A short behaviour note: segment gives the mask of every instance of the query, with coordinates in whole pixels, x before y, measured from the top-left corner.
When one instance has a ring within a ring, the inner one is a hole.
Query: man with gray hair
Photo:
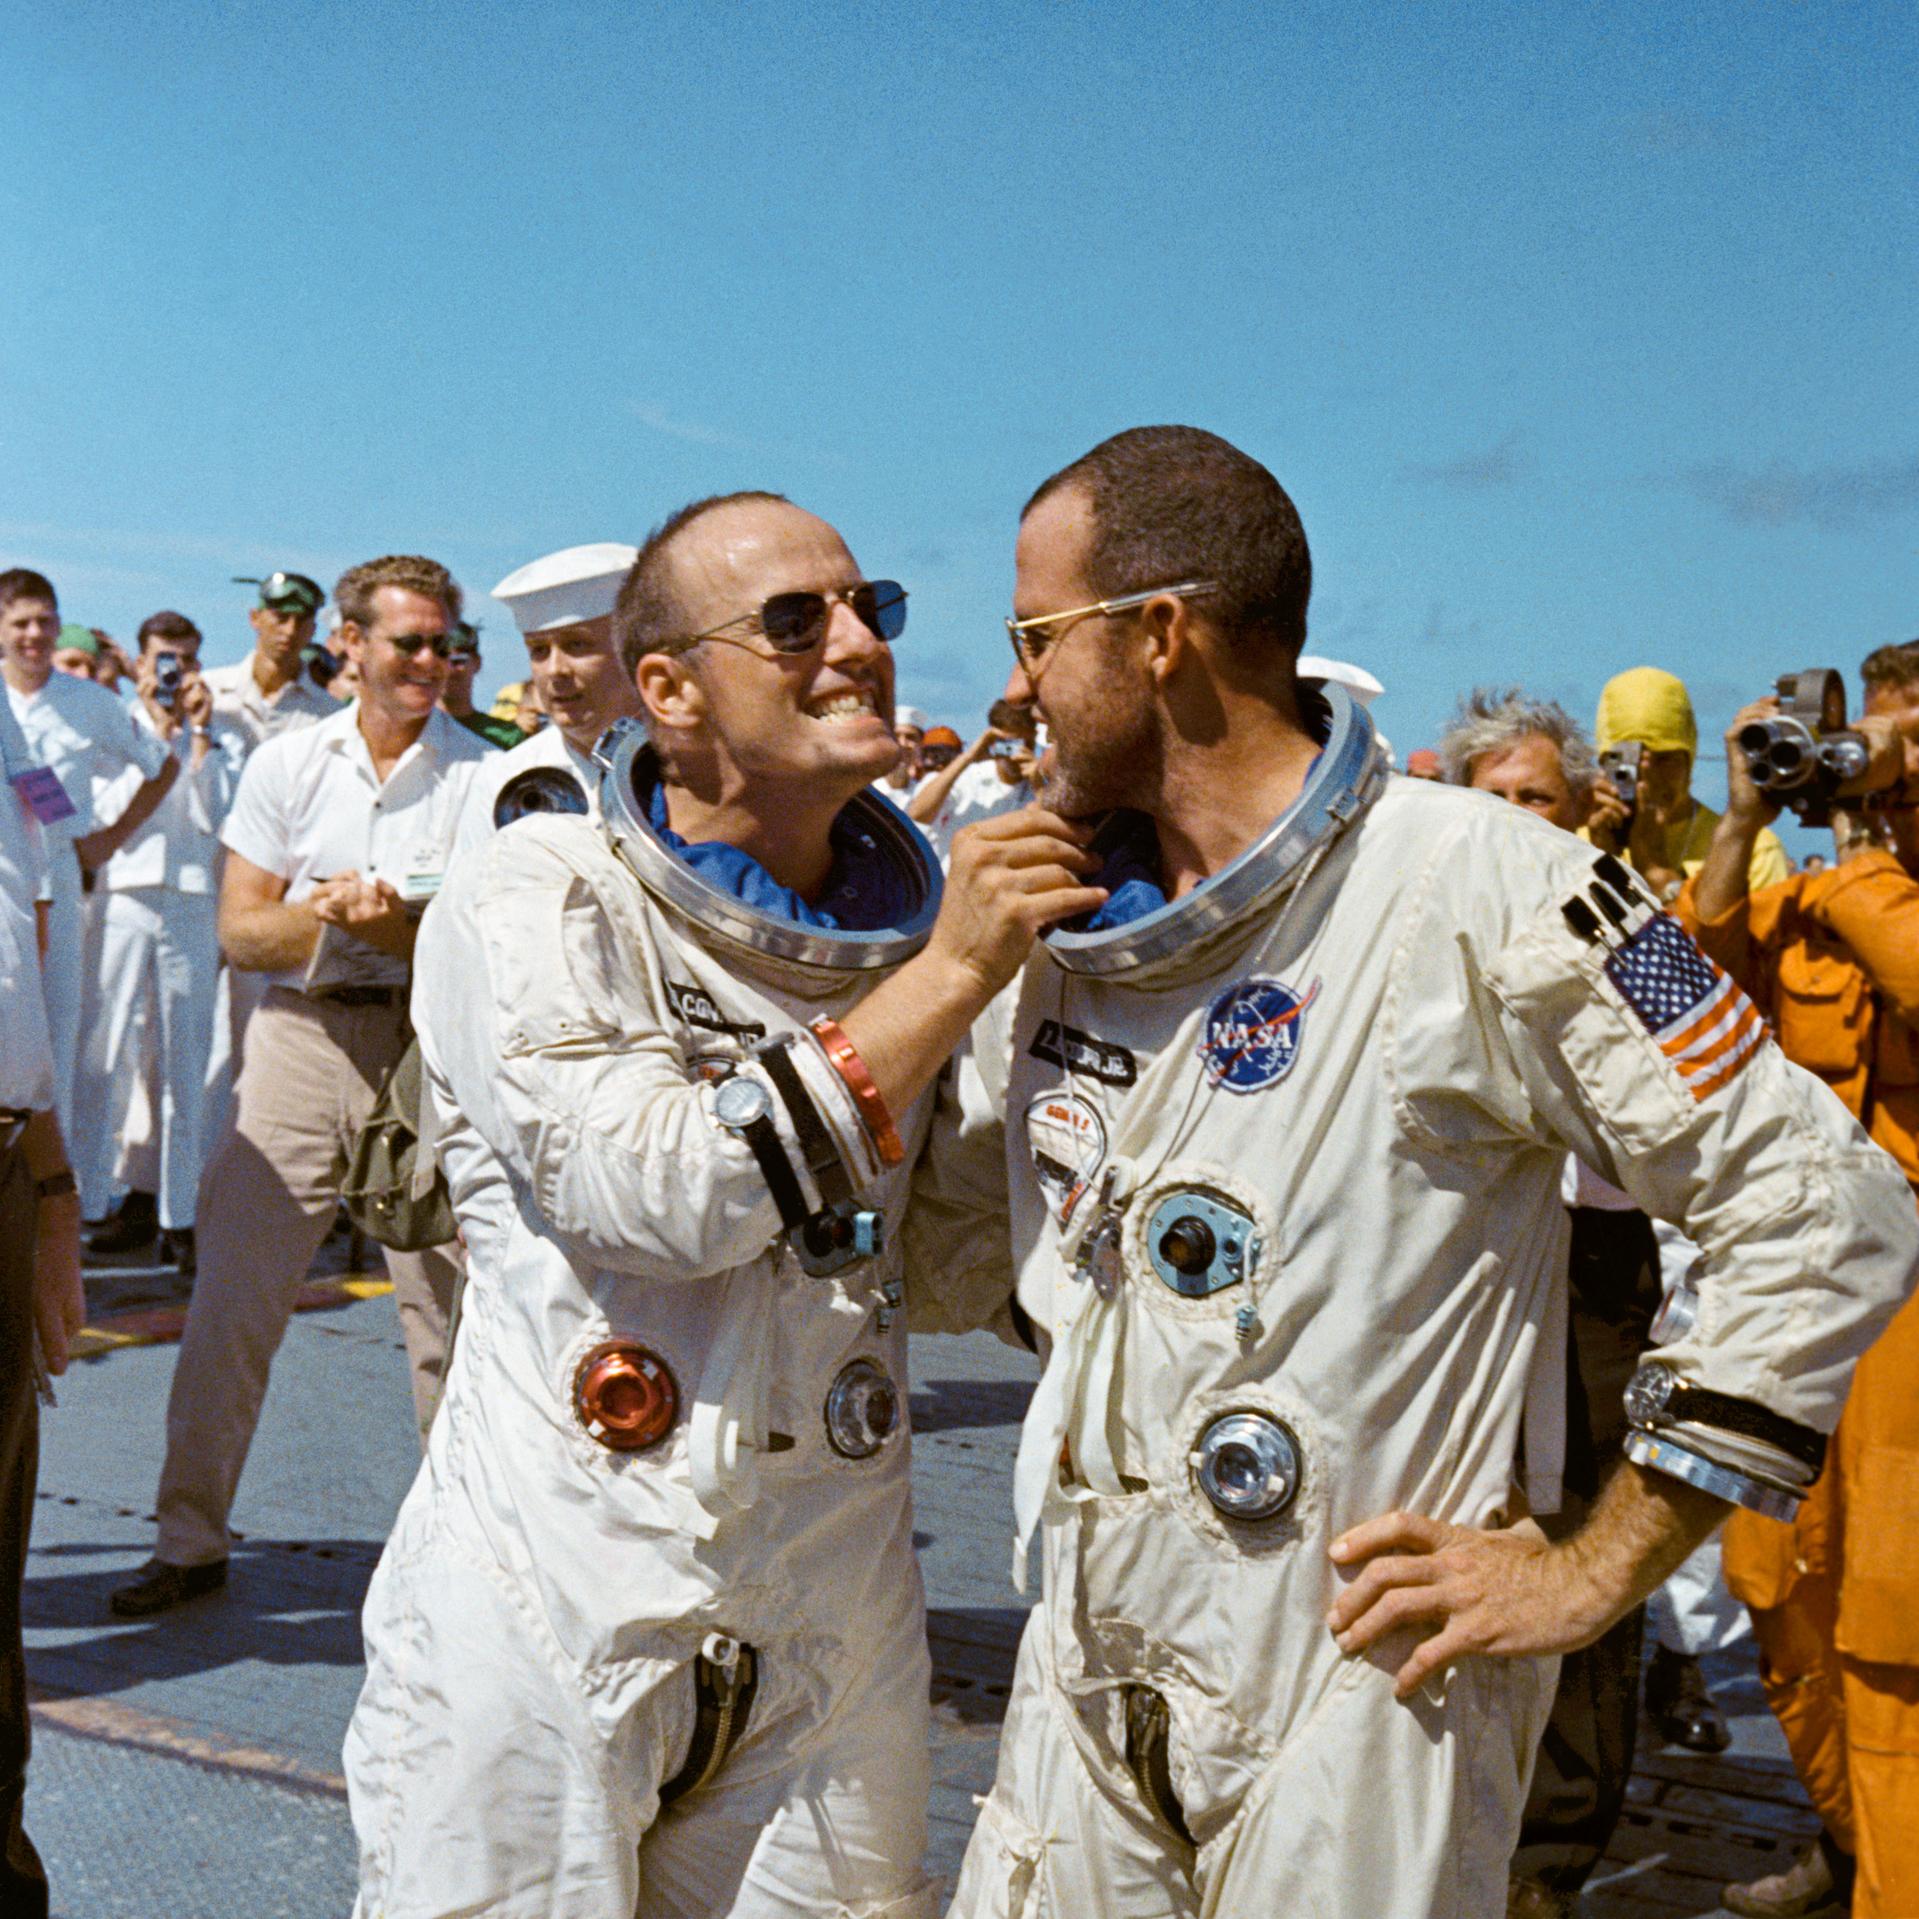
[[[1624,819],[1625,813],[1609,783],[1602,780],[1595,750],[1579,724],[1556,702],[1529,697],[1520,689],[1475,688],[1464,700],[1437,749],[1446,782],[1485,790],[1524,807],[1568,831],[1578,831],[1593,816]]]

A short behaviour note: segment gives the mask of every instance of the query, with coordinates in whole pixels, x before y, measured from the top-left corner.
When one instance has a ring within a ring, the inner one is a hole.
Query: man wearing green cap
[[[99,642],[91,629],[77,624],[68,623],[61,627],[55,642],[53,661],[54,670],[77,678],[91,680],[95,678],[100,652]]]
[[[325,596],[318,584],[301,574],[277,570],[260,583],[258,603],[249,615],[256,642],[251,653],[236,664],[206,669],[203,676],[214,697],[214,716],[243,733],[250,750],[279,733],[315,723],[338,711],[340,704],[315,685],[303,669],[303,652],[314,637],[315,620]]]
[[[1638,799],[1623,830],[1594,825],[1585,835],[1601,849],[1623,855],[1667,903],[1704,863],[1720,815],[1694,799],[1690,783],[1697,747],[1697,725],[1685,683],[1661,669],[1643,665],[1615,675],[1601,691],[1595,728],[1599,753],[1638,749]],[[1750,882],[1754,891],[1784,879],[1791,868],[1782,844],[1774,833],[1764,829],[1753,847]]]

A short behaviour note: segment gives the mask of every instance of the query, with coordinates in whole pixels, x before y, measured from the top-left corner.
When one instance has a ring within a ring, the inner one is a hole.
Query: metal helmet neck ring
[[[1300,681],[1323,701],[1330,715],[1325,744],[1297,799],[1242,853],[1201,886],[1146,915],[1113,928],[1087,932],[1050,931],[1044,942],[1053,961],[1067,973],[1100,977],[1132,972],[1199,946],[1283,892],[1319,848],[1339,834],[1377,795],[1387,778],[1387,758],[1367,712],[1343,685],[1332,681]]]
[[[640,723],[623,718],[603,735],[593,754],[599,765],[602,827],[616,851],[645,888],[719,945],[808,970],[841,975],[890,969],[910,959],[925,945],[938,912],[943,878],[935,854],[906,814],[870,786],[852,798],[842,815],[869,844],[873,857],[890,862],[906,879],[915,907],[898,925],[879,929],[852,930],[809,926],[761,910],[712,884],[664,843],[649,816],[649,800],[662,775],[657,754]]]

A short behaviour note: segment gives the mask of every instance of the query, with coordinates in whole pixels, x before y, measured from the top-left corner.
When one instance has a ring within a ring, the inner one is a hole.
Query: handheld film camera
[[[153,663],[154,697],[159,705],[169,710],[177,706],[184,677],[184,664],[179,654],[169,651],[156,652]]]
[[[1842,675],[1834,669],[1811,669],[1781,676],[1775,683],[1780,709],[1775,717],[1747,722],[1736,737],[1756,787],[1772,802],[1788,807],[1809,827],[1829,824],[1832,802],[1849,788],[1858,794],[1871,766],[1871,750],[1864,735],[1846,726],[1846,705]]]
[[[1607,749],[1598,756],[1602,774],[1613,787],[1626,811],[1629,821],[1636,811],[1643,747],[1636,741]]]

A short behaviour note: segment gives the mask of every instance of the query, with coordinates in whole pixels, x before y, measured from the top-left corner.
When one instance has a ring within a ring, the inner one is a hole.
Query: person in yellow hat
[[[1617,749],[1639,748],[1636,801],[1623,828],[1596,819],[1585,835],[1604,850],[1623,855],[1668,904],[1705,861],[1720,814],[1701,804],[1691,793],[1691,778],[1697,747],[1697,727],[1688,691],[1679,678],[1655,667],[1641,665],[1612,677],[1601,691],[1595,725],[1597,747],[1602,757]],[[1773,832],[1762,830],[1752,850],[1750,884],[1754,891],[1786,879],[1791,869],[1784,847]]]

